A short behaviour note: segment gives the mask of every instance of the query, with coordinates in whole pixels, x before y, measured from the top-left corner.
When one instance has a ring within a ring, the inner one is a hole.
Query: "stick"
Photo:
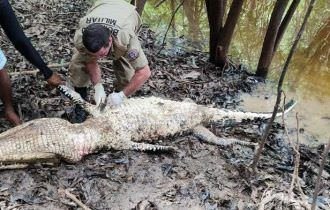
[[[159,7],[160,5],[166,1],[167,0],[160,0],[157,4],[156,2],[155,8]]]
[[[51,68],[58,68],[65,67],[69,66],[70,62],[67,62],[58,64],[57,63],[53,64],[49,64],[48,67]]]
[[[292,147],[295,154],[294,173],[293,171],[292,178],[292,179],[290,187],[287,193],[288,193],[289,198],[292,199],[293,194],[293,190],[295,186],[299,189],[300,193],[305,197],[306,197],[301,187],[299,180],[299,174],[300,156],[301,156],[299,150],[299,128],[300,130],[299,122],[298,113],[296,113],[296,127],[297,131],[296,136],[296,144],[294,144],[294,143],[290,138],[287,127],[285,123],[284,114],[284,110],[283,108],[282,122],[284,126],[285,133],[288,139],[289,143]],[[283,104],[285,104],[286,95],[283,92],[284,96],[284,99]]]
[[[311,210],[315,210],[316,206],[317,194],[318,196],[319,191],[321,178],[325,163],[327,158],[327,154],[329,153],[330,147],[330,138],[327,145],[324,149],[323,155],[322,156],[322,160],[319,168],[319,172],[318,175],[314,192],[313,197],[313,201],[312,205]]]
[[[179,9],[183,4],[185,1],[186,0],[182,0],[182,1],[175,10],[172,16],[166,32],[163,39],[162,43],[161,47],[162,45],[162,47],[157,54],[158,54],[162,51],[164,47],[163,48],[167,35],[170,28],[170,26],[171,26],[175,16]]]
[[[76,196],[71,193],[66,189],[65,190],[63,189],[59,189],[59,193],[64,193],[66,196],[72,200],[82,208],[82,209],[87,210],[92,210],[84,204],[78,199],[77,200]]]
[[[38,70],[27,70],[27,71],[11,72],[9,74],[10,76],[23,75],[34,75],[38,73],[40,71]],[[70,62],[65,62],[63,63],[57,63],[49,64],[48,67],[51,68],[57,68],[68,67],[70,64]],[[106,63],[110,63],[113,61],[109,60],[102,60],[98,62],[102,64]]]
[[[38,73],[40,71],[38,70],[27,70],[27,71],[11,72],[8,74],[12,76],[21,75],[34,75]],[[60,68],[69,66],[70,62],[64,62],[66,63],[58,64],[49,64],[48,67],[51,68]]]
[[[28,71],[13,72],[10,72],[9,74],[10,76],[25,75],[35,75],[40,71],[38,70],[30,70]]]
[[[293,190],[295,185],[296,185],[302,195],[306,195],[303,192],[303,191],[299,182],[299,170],[300,160],[299,143],[299,128],[300,130],[299,124],[298,113],[296,113],[297,132],[297,141],[295,146],[293,142],[292,143],[292,147],[296,156],[295,157],[295,162],[294,171],[292,175],[292,181],[291,186],[289,190],[289,195],[292,196]],[[289,136],[287,129],[285,128],[287,135]],[[290,198],[292,198],[291,196]]]

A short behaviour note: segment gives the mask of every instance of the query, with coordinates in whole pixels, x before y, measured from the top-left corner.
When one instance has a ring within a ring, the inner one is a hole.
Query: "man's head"
[[[106,27],[100,24],[93,23],[84,29],[82,33],[82,40],[84,45],[89,52],[99,58],[107,56],[109,52],[112,43],[112,39],[110,35],[110,30]]]

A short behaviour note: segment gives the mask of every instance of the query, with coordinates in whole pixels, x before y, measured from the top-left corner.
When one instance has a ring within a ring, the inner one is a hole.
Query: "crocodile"
[[[203,141],[213,144],[227,146],[225,145],[239,144],[249,146],[256,146],[256,143],[230,138],[220,138],[203,126],[211,122],[216,122],[226,120],[233,120],[240,123],[243,119],[266,118],[270,118],[273,113],[260,113],[236,111],[225,109],[221,109],[197,104],[191,101],[177,101],[159,98],[160,97],[135,97],[125,100],[121,106],[117,107],[112,107],[106,106],[101,109],[95,105],[89,103],[82,99],[80,95],[67,86],[61,85],[58,89],[75,103],[81,106],[91,115],[84,123],[73,124],[64,119],[58,118],[44,118],[32,120],[16,127],[10,129],[0,134],[0,169],[22,168],[38,162],[39,163],[51,160],[63,160],[69,162],[78,162],[86,155],[107,149],[122,150],[155,151],[172,151],[177,149],[172,146],[168,146],[151,144],[153,140],[176,134],[190,131]],[[294,107],[294,103],[283,112],[277,113],[277,117],[286,113]]]

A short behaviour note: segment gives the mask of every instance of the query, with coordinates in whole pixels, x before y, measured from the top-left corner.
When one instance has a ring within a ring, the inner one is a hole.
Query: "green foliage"
[[[173,14],[182,1],[178,0],[174,0],[174,7],[171,7],[171,1],[167,0],[156,8],[156,4],[160,1],[154,0],[149,0],[146,4],[144,10],[142,18],[144,23],[148,25],[159,35],[157,37],[161,42],[169,26],[171,20],[174,14]],[[182,6],[181,6],[175,14],[173,21],[172,19],[172,24],[170,28],[167,36],[169,41],[182,36],[189,40],[190,34],[188,33],[189,29],[189,23]],[[205,9],[202,13],[202,16],[199,23],[193,23],[199,25],[200,30],[199,35],[200,39],[199,41],[203,47],[206,52],[208,49],[208,42],[209,30],[206,11],[205,13]]]

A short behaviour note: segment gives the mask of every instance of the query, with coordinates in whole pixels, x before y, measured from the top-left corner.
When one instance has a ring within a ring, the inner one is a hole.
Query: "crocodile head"
[[[89,103],[82,98],[79,93],[78,93],[72,89],[67,86],[63,85],[59,85],[61,86],[58,86],[58,90],[67,97],[71,100],[74,101],[72,102],[79,105],[82,107],[90,114],[94,117],[96,117],[101,116],[104,109],[104,107],[103,106],[101,110],[98,106]]]

